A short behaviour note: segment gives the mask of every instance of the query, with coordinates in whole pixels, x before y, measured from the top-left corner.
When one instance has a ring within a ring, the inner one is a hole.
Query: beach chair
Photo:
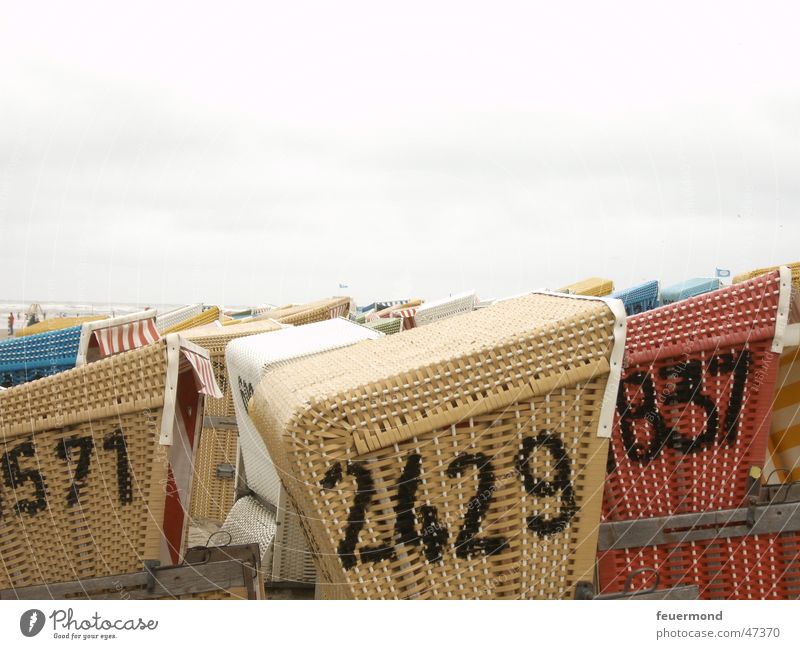
[[[81,335],[81,326],[75,326],[69,328],[29,335],[19,338],[11,338],[0,340],[0,386],[10,387],[62,372],[75,367]]]
[[[577,295],[594,296],[600,297],[609,295],[614,289],[614,285],[612,280],[596,277],[592,277],[579,281],[561,288],[557,292]]]
[[[188,318],[183,319],[163,330],[162,335],[179,332],[211,324],[220,319],[221,316],[219,306],[206,307],[199,313]]]
[[[388,335],[396,334],[403,330],[404,320],[402,317],[392,317],[390,318],[381,318],[368,322],[362,323],[368,328],[379,332]]]
[[[292,480],[291,475],[280,476],[249,413],[252,392],[264,376],[281,368],[289,368],[300,359],[321,354],[330,350],[348,347],[360,341],[382,338],[380,333],[343,319],[336,319],[284,330],[269,335],[249,337],[232,342],[228,347],[226,354],[229,375],[237,387],[234,397],[237,421],[239,427],[241,460],[239,482],[243,483],[257,501],[235,505],[225,524],[225,530],[234,526],[249,525],[244,512],[258,510],[259,520],[275,520],[276,534],[261,541],[265,552],[270,551],[270,557],[263,560],[272,581],[313,583],[315,576],[314,563],[303,533],[302,523],[290,498],[281,485],[281,480]]]
[[[191,517],[196,520],[205,519],[220,523],[224,521],[234,502],[235,483],[235,467],[238,445],[238,430],[236,424],[233,397],[234,388],[230,382],[225,361],[225,351],[228,344],[238,338],[277,331],[285,327],[269,319],[264,321],[245,323],[232,327],[219,327],[211,325],[184,330],[181,335],[208,352],[214,373],[222,393],[221,399],[209,398],[205,400],[201,431],[195,467],[190,509]]]
[[[661,303],[665,305],[670,304],[719,289],[721,285],[719,278],[693,278],[662,289],[661,296]]]
[[[107,319],[108,315],[90,315],[86,316],[64,317],[52,318],[43,320],[33,325],[22,328],[15,331],[15,337],[23,337],[36,334],[51,332],[74,327],[82,325],[84,323]]]
[[[779,265],[751,270],[734,276],[733,283],[740,283],[761,275],[777,270],[781,267]],[[800,288],[800,262],[794,262],[792,263],[782,264],[789,268],[792,276],[792,283],[795,288]]]
[[[159,333],[163,333],[193,317],[203,314],[203,304],[190,304],[163,312],[159,312],[156,318],[156,327]]]
[[[182,558],[186,508],[191,487],[192,465],[204,395],[220,397],[206,351],[173,334],[155,343],[0,392],[0,452],[8,479],[3,487],[0,523],[0,589],[141,571],[143,561],[159,561],[161,565],[176,565]]]
[[[266,311],[253,317],[254,321],[266,319],[272,319],[283,324],[302,325],[325,320],[348,316],[355,308],[350,297],[333,297],[304,304],[275,309]]]
[[[628,315],[633,315],[644,312],[659,306],[659,281],[653,280],[630,288],[613,292],[610,297],[622,300]]]
[[[474,291],[462,293],[432,301],[425,302],[414,309],[407,317],[411,318],[410,326],[406,327],[404,322],[404,329],[423,326],[442,319],[473,311],[476,307],[477,297]]]
[[[642,568],[655,569],[666,587],[695,583],[700,589],[700,597],[773,597],[787,592],[784,584],[763,587],[764,575],[774,575],[781,562],[761,567],[757,554],[774,560],[799,542],[796,534],[787,542],[766,531],[764,538],[726,527],[726,521],[737,522],[740,510],[752,504],[753,490],[765,476],[771,412],[782,353],[800,341],[799,311],[791,296],[790,269],[784,269],[628,318],[628,337],[624,372],[621,380],[605,489],[604,518],[613,532],[601,546],[599,561],[602,592],[620,592],[629,579],[637,589],[645,586],[644,577],[631,578],[632,573]],[[674,534],[656,535],[647,519],[653,519]],[[683,534],[695,526],[709,526],[701,535]],[[626,529],[631,529],[629,538],[613,540]],[[749,562],[756,571],[748,575],[742,568]]]
[[[593,576],[601,490],[625,336],[625,314],[622,302],[552,294],[529,295],[403,333],[300,359],[245,382],[250,415],[309,536],[319,575],[319,592],[323,598],[573,598],[576,584]]]
[[[145,312],[86,322],[78,326],[15,338],[0,341],[0,384],[9,387],[53,375],[97,359],[157,341],[159,336],[153,323],[154,311]]]

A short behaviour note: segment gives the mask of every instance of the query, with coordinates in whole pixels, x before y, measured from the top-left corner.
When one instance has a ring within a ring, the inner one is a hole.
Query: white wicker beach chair
[[[314,568],[311,554],[305,541],[300,520],[281,485],[280,478],[261,437],[249,415],[248,409],[254,388],[270,370],[287,365],[297,359],[348,346],[363,340],[380,338],[384,334],[340,318],[274,332],[267,335],[257,335],[232,341],[226,348],[226,360],[239,432],[239,447],[242,461],[237,463],[244,476],[237,476],[237,484],[245,484],[260,500],[265,507],[274,508],[277,531],[272,563],[271,577],[273,581],[310,582],[314,580]],[[245,510],[234,507],[225,526],[244,524],[239,522]]]

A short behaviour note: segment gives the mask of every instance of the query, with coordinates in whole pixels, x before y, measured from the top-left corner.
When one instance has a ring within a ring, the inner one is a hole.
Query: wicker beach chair
[[[740,283],[761,275],[774,271],[779,270],[780,266],[771,266],[752,270],[734,276],[733,283]],[[800,288],[800,262],[795,262],[791,263],[783,264],[790,269],[792,277],[792,283],[795,288]]]
[[[156,318],[156,327],[159,333],[163,333],[180,324],[203,313],[203,304],[191,304],[163,312],[159,312]]]
[[[275,369],[248,383],[249,412],[298,512],[316,558],[322,597],[393,598],[573,598],[576,583],[593,575],[601,489],[624,342],[625,316],[621,302],[552,294],[534,294],[410,331],[305,358]]]
[[[614,289],[614,285],[612,280],[596,277],[592,277],[579,281],[561,288],[557,292],[576,295],[593,296],[601,297],[610,295]]]
[[[0,589],[138,571],[146,560],[160,561],[162,565],[176,564],[182,557],[186,508],[191,487],[193,455],[204,395],[219,396],[206,352],[176,335],[162,341],[0,392],[1,453],[8,478],[3,492],[0,528]]]
[[[661,296],[661,303],[665,305],[670,304],[719,289],[721,284],[719,278],[693,278],[662,289]]]
[[[193,519],[207,519],[221,523],[225,520],[235,499],[235,464],[238,451],[238,429],[236,423],[233,397],[234,389],[230,382],[225,361],[225,351],[228,344],[238,338],[278,331],[284,326],[270,320],[244,323],[234,327],[219,327],[211,325],[185,330],[181,335],[207,351],[222,394],[220,399],[206,399],[195,467],[195,474],[192,491],[190,512]]]
[[[226,355],[229,375],[237,387],[234,399],[239,430],[242,465],[246,487],[258,497],[262,507],[274,513],[277,529],[270,560],[264,559],[264,565],[269,566],[272,581],[313,582],[315,576],[313,560],[303,535],[302,524],[291,501],[281,486],[281,479],[259,433],[249,415],[249,409],[253,389],[265,375],[281,368],[290,368],[298,359],[349,346],[361,341],[381,338],[381,334],[343,319],[336,319],[285,330],[266,336],[257,336],[235,341],[229,345]],[[225,526],[242,524],[242,513],[232,511]],[[267,541],[265,551],[271,545]],[[284,480],[293,478],[284,475]]]
[[[403,330],[404,320],[402,317],[393,317],[391,318],[381,318],[368,322],[362,323],[368,328],[379,332],[388,335],[396,334]]]
[[[404,329],[423,326],[442,319],[473,311],[476,305],[477,297],[474,291],[462,293],[433,301],[424,302],[407,315],[402,313],[397,314],[411,319],[410,323],[404,322]]]
[[[78,326],[15,338],[0,341],[0,384],[9,387],[62,372],[112,354],[128,350],[157,341],[159,337],[153,323],[154,312],[146,311],[135,314],[85,322]]]
[[[36,334],[51,332],[82,325],[83,323],[92,322],[108,318],[110,316],[104,315],[92,315],[88,316],[59,317],[43,320],[33,325],[19,329],[15,333],[15,337],[23,337]]]
[[[659,306],[659,294],[660,284],[656,279],[630,288],[613,292],[610,297],[622,300],[628,315],[633,315],[644,312]]]
[[[775,577],[789,548],[800,547],[797,531],[784,538],[767,525],[763,537],[726,524],[739,522],[741,510],[750,505],[767,457],[771,412],[782,354],[800,341],[799,309],[792,301],[789,268],[784,268],[750,280],[629,317],[625,367],[620,386],[605,489],[604,513],[610,536],[600,544],[600,584],[604,593],[623,592],[626,583],[637,589],[646,586],[647,577],[632,574],[643,568],[656,570],[664,587],[697,584],[701,597],[775,597],[787,592],[785,583],[765,584],[765,576]],[[697,525],[706,528],[701,534],[684,533]],[[653,533],[660,525],[662,530],[682,530],[667,534]],[[767,518],[781,515],[778,509],[766,513]],[[769,566],[759,563],[769,556]],[[744,570],[749,562],[755,572]]]
[[[350,312],[355,310],[350,297],[334,297],[304,304],[270,310],[264,312],[253,317],[254,321],[266,319],[272,319],[283,324],[302,325],[342,317],[347,317]]]
[[[55,374],[75,367],[81,335],[81,326],[76,326],[55,331],[29,335],[19,338],[11,338],[0,340],[0,386],[10,387]]]
[[[176,323],[166,328],[162,331],[162,335],[179,332],[211,324],[218,320],[221,316],[219,306],[206,307],[199,313],[188,318],[180,320]]]

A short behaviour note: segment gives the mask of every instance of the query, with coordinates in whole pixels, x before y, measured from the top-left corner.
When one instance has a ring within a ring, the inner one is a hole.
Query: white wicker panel
[[[256,498],[252,496],[246,496],[236,501],[230,511],[220,530],[230,534],[230,545],[258,542],[261,551],[262,569],[266,572],[271,571],[272,556],[277,527],[276,520],[276,513],[264,505]],[[214,540],[221,542],[229,541],[224,533],[214,535]]]
[[[418,307],[415,316],[415,322],[417,327],[426,325],[441,319],[451,317],[459,314],[473,311],[476,307],[477,298],[475,292],[472,291],[424,303]]]
[[[340,318],[237,339],[230,342],[226,349],[226,360],[239,432],[240,445],[248,487],[269,503],[278,506],[280,495],[280,480],[262,439],[248,413],[248,403],[253,391],[265,373],[274,367],[307,356],[351,345],[362,340],[381,338],[382,334]]]

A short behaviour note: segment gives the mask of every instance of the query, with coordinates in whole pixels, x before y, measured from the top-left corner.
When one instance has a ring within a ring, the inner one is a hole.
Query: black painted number
[[[118,496],[120,504],[128,504],[132,502],[133,498],[133,479],[130,468],[127,445],[124,435],[121,429],[117,429],[105,438],[103,445],[104,449],[116,452],[117,465],[116,469],[118,485]]]
[[[7,452],[0,458],[5,485],[15,492],[16,502],[14,508],[18,515],[23,513],[33,515],[47,508],[46,489],[44,478],[39,471],[31,468],[23,469],[20,465],[20,458],[33,458],[36,454],[33,441],[20,444]],[[33,490],[33,498],[19,498],[16,492],[27,483],[31,483]]]
[[[528,528],[542,538],[564,531],[577,512],[573,486],[570,478],[571,468],[569,457],[562,440],[557,436],[547,431],[541,431],[537,437],[525,437],[517,459],[516,468],[523,481],[526,492],[537,497],[551,497],[560,492],[560,510],[558,515],[546,520],[540,513],[528,516],[527,523]],[[541,448],[547,450],[551,456],[554,463],[554,478],[550,481],[535,477],[530,468],[530,456]]]
[[[85,487],[90,467],[91,458],[94,447],[94,442],[91,436],[80,437],[75,436],[66,438],[58,442],[55,449],[56,457],[69,463],[74,463],[72,470],[72,483],[68,491],[66,499],[68,507],[76,505],[80,499],[80,490]],[[77,462],[73,460],[73,450],[78,450]]]
[[[495,488],[495,475],[490,461],[483,453],[469,454],[464,453],[455,458],[447,468],[447,475],[452,478],[466,473],[467,469],[474,466],[478,472],[478,486],[476,494],[469,501],[463,524],[456,539],[455,552],[457,557],[465,559],[477,554],[491,555],[500,551],[507,543],[503,537],[495,536],[477,538],[483,518],[489,507]]]

